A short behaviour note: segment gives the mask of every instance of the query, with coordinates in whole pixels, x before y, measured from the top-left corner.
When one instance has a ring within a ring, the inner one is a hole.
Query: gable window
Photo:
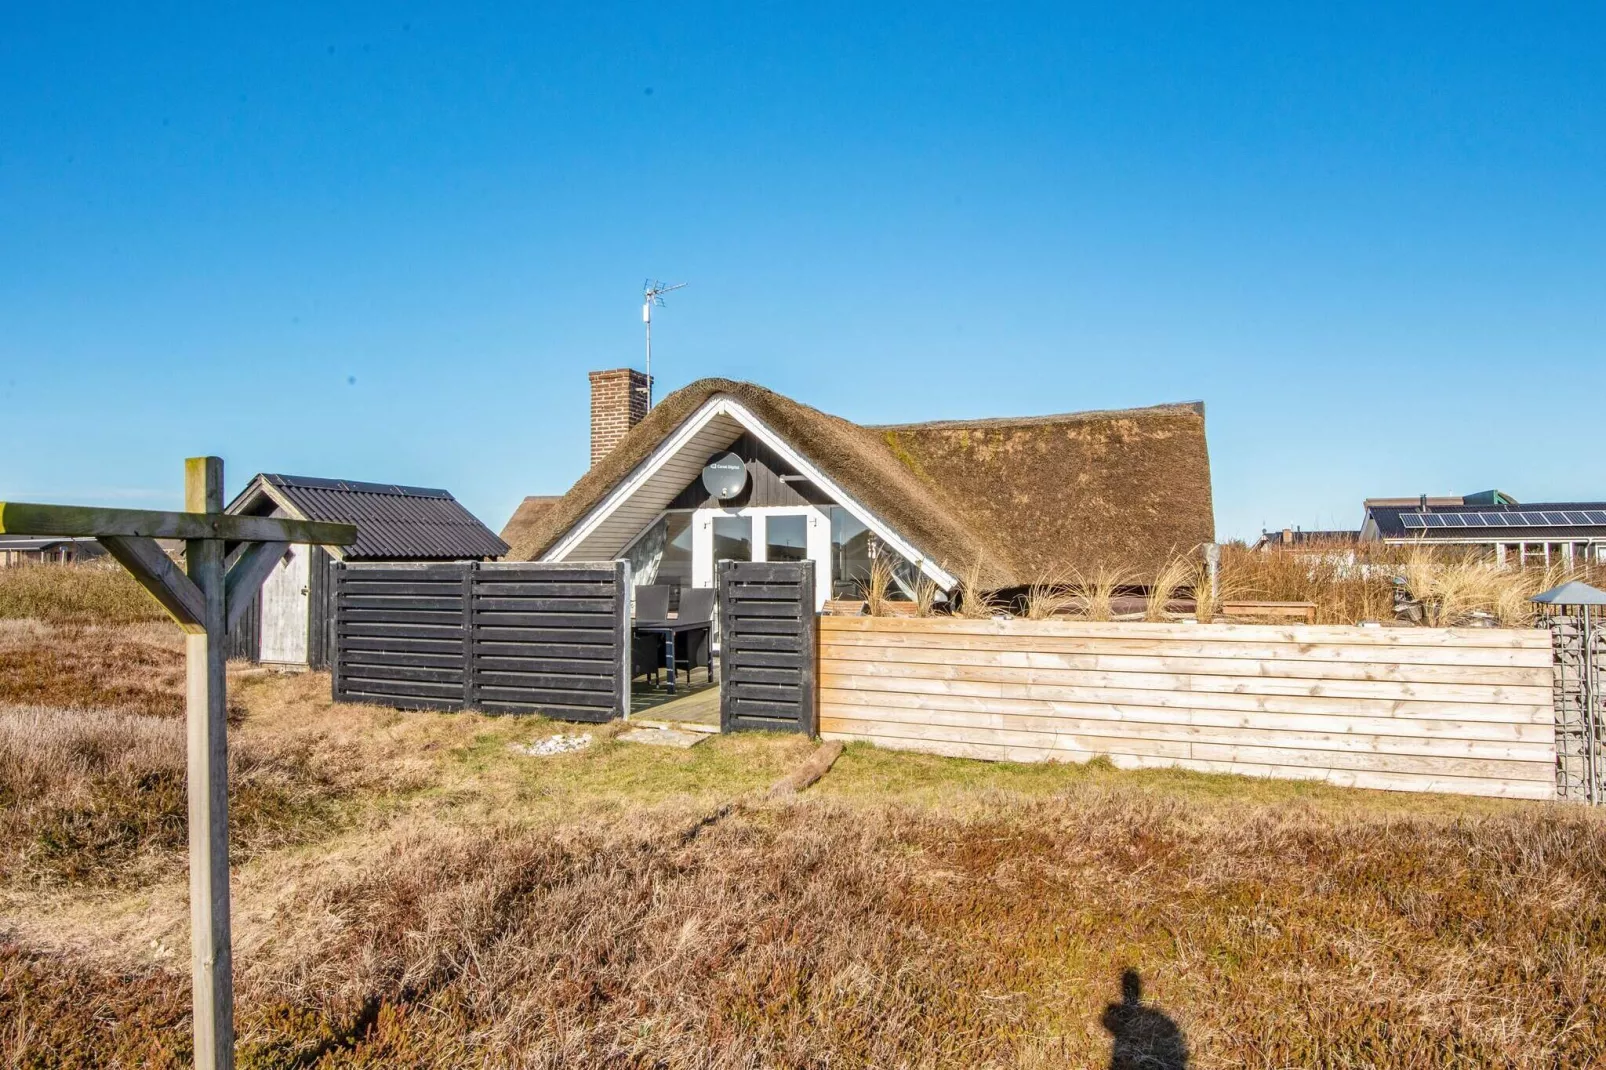
[[[830,551],[832,595],[838,598],[862,598],[868,585],[872,556],[870,530],[848,510],[840,506],[830,506],[829,511],[831,528]]]
[[[624,556],[629,561],[634,585],[667,584],[673,586],[690,586],[692,582],[693,560],[692,515],[690,511],[670,511],[661,516],[640,535]]]

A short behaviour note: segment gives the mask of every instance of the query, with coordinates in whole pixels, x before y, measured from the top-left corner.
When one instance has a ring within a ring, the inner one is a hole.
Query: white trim
[[[717,396],[708,401],[658,446],[625,480],[620,483],[570,529],[567,534],[541,556],[541,561],[561,561],[611,514],[632,496],[676,453],[699,431],[723,412],[721,397]]]
[[[714,561],[712,525],[716,518],[733,517],[747,519],[750,524],[751,561],[763,563],[768,560],[768,522],[772,517],[795,516],[805,519],[806,557],[816,564],[816,610],[822,608],[829,594],[831,577],[830,527],[825,505],[805,504],[786,506],[748,506],[728,508],[701,508],[693,511],[692,531],[693,535],[693,587],[713,587],[718,563]]]
[[[253,478],[254,487],[250,483],[236,502],[241,510],[248,508],[260,497],[267,499],[283,511],[291,519],[304,521],[308,519],[280,489],[258,476]],[[332,545],[322,547],[335,561],[340,562],[346,560],[343,548]],[[255,493],[250,493],[254,488]]]
[[[611,514],[643,487],[692,437],[720,415],[728,416],[739,423],[872,531],[878,538],[916,566],[946,592],[957,586],[957,579],[937,565],[855,499],[743,405],[728,395],[714,395],[679,427],[541,557],[542,561],[562,561]]]
[[[640,543],[658,522],[666,519],[669,514],[674,513],[694,514],[695,510],[687,508],[666,508],[650,521],[634,536],[630,540],[619,553],[619,559],[627,559],[632,550]]]

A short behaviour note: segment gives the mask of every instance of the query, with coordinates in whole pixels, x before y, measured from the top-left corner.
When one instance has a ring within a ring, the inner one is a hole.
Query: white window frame
[[[693,587],[711,587],[715,584],[712,523],[715,517],[741,517],[750,519],[754,562],[767,560],[767,521],[770,516],[804,516],[807,520],[806,553],[816,566],[816,610],[822,608],[831,589],[830,521],[824,507],[815,505],[721,508],[702,508],[694,511],[692,525]]]

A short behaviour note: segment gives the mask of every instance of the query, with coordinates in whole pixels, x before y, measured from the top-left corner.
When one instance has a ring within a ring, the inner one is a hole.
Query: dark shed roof
[[[255,498],[287,503],[301,520],[354,523],[358,528],[358,541],[351,547],[343,548],[345,560],[442,560],[499,557],[508,553],[508,546],[444,490],[265,473],[256,476],[229,507],[229,512],[248,512]]]

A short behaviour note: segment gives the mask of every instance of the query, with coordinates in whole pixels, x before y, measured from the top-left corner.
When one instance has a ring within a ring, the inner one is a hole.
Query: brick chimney
[[[629,367],[605,371],[594,371],[589,374],[591,389],[591,446],[590,462],[593,467],[613,449],[626,433],[644,418],[648,410],[648,377],[643,373]]]

